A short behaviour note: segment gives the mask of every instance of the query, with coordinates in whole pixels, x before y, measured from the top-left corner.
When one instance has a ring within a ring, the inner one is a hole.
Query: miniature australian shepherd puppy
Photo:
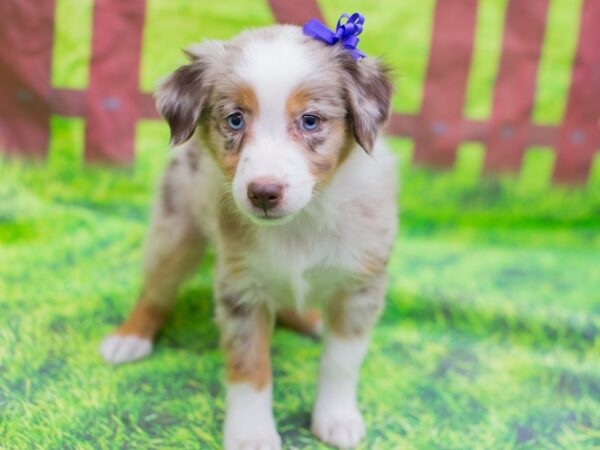
[[[137,303],[127,320],[100,345],[105,360],[116,365],[150,355],[154,339],[174,303],[179,285],[197,266],[207,242],[216,246],[217,259],[215,284],[216,319],[221,331],[227,371],[224,446],[227,450],[269,450],[282,448],[272,412],[272,386],[269,350],[271,335],[276,318],[305,333],[320,334],[322,310],[324,348],[320,364],[317,394],[312,415],[312,432],[325,443],[340,448],[353,448],[364,438],[366,428],[357,404],[357,386],[360,367],[368,346],[370,333],[382,310],[386,285],[386,266],[397,230],[396,169],[394,158],[378,135],[389,114],[392,87],[385,67],[376,59],[355,60],[342,45],[329,45],[304,35],[300,27],[282,25],[244,32],[228,42],[206,41],[185,51],[190,61],[171,74],[156,90],[157,106],[170,128],[174,150],[155,203],[145,248],[143,285]]]

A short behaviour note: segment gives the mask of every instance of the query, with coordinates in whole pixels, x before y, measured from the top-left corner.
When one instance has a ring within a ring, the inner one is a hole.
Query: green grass
[[[478,157],[464,156],[457,171],[441,174],[407,169],[410,146],[396,139],[390,143],[403,159],[402,225],[390,269],[391,279],[386,312],[375,334],[371,352],[364,369],[361,399],[370,430],[365,449],[430,448],[512,448],[520,442],[523,448],[593,448],[600,444],[600,367],[598,330],[600,326],[600,231],[600,192],[590,189],[531,188],[516,178],[473,183],[471,174]],[[114,369],[101,362],[97,349],[100,338],[119,323],[133,303],[140,281],[140,246],[146,226],[146,212],[158,164],[148,164],[149,154],[164,159],[165,128],[147,123],[141,127],[138,143],[142,156],[134,170],[84,168],[74,172],[64,160],[47,165],[5,161],[1,162],[0,205],[0,434],[4,448],[219,448],[223,403],[223,362],[216,328],[212,321],[211,280],[213,254],[209,254],[201,270],[183,289],[173,316],[159,339],[155,355],[146,361]],[[320,344],[284,331],[276,332],[273,347],[276,416],[287,448],[320,449],[307,431]],[[56,121],[54,133],[77,137],[78,122]]]
[[[529,150],[522,171],[513,177],[480,178],[484,148],[475,142],[462,145],[454,169],[443,174],[410,167],[412,143],[404,138],[389,140],[399,157],[402,179],[400,232],[390,266],[391,279],[386,311],[376,331],[364,369],[360,397],[370,432],[362,449],[412,449],[596,448],[600,447],[600,161],[599,157],[590,184],[573,189],[548,185],[554,157],[546,148]],[[52,121],[52,147],[47,161],[37,163],[0,159],[0,449],[134,448],[145,449],[220,448],[223,412],[223,360],[212,315],[212,251],[199,271],[182,289],[176,309],[158,341],[154,356],[142,362],[113,369],[102,362],[97,349],[100,339],[122,320],[134,301],[140,282],[140,248],[146,227],[148,206],[157,175],[168,155],[166,126],[155,121],[139,123],[136,164],[133,168],[82,167],[83,121],[56,117]],[[181,60],[172,50],[204,36],[227,37],[247,25],[259,26],[272,20],[263,1],[245,9],[237,2],[149,1],[141,84],[146,91]],[[396,110],[418,110],[433,2],[345,2],[325,0],[324,13],[331,20],[341,10],[362,10],[370,21],[363,38],[367,51],[387,53],[402,76]],[[320,344],[280,329],[274,335],[275,415],[287,449],[321,449],[308,432]],[[62,87],[82,87],[87,83],[85,33],[75,25],[89,22],[90,6],[68,7],[74,0],[58,0],[60,21],[53,81]],[[484,0],[478,20],[491,28],[478,37],[466,112],[483,120],[489,112],[489,84],[493,74],[485,64],[497,64],[498,31],[505,0]],[[556,28],[546,37],[543,83],[535,118],[555,120],[564,106],[564,99],[556,94],[565,85],[564,68],[573,52],[559,46]],[[566,47],[572,46],[576,25],[568,1],[554,0],[551,6],[551,26],[568,26]],[[547,75],[557,66],[557,76]]]

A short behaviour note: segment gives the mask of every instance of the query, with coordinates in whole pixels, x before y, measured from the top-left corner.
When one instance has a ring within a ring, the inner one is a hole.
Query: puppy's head
[[[186,50],[190,63],[179,68],[162,83],[157,92],[157,107],[170,126],[172,145],[178,145],[190,139],[195,132],[216,161],[231,186],[237,206],[257,223],[280,223],[288,219],[308,205],[314,193],[332,177],[338,167],[357,144],[370,153],[379,129],[388,117],[392,87],[385,68],[376,60],[369,58],[357,62],[340,46],[329,46],[304,36],[297,26],[275,26],[244,33],[230,42],[209,41]]]

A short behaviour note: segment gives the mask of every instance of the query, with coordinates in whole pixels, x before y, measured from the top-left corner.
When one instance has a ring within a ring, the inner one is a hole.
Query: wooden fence
[[[541,49],[547,18],[549,0],[509,0],[505,19],[500,62],[494,88],[491,117],[486,121],[466,119],[463,115],[465,95],[473,48],[478,0],[438,0],[435,7],[430,53],[420,111],[416,114],[393,113],[388,128],[389,134],[413,138],[415,144],[414,163],[446,168],[453,164],[458,146],[464,141],[478,141],[486,146],[484,168],[486,172],[504,171],[517,172],[520,168],[527,146],[543,146],[553,148],[556,153],[553,180],[560,182],[586,182],[596,150],[600,148],[600,0],[583,0],[579,33],[564,118],[559,126],[533,124],[531,116]],[[9,152],[43,157],[48,150],[50,118],[52,114],[85,118],[85,161],[106,161],[125,164],[133,162],[135,129],[138,119],[158,118],[151,95],[140,91],[139,78],[142,37],[146,4],[145,0],[94,0],[89,87],[85,90],[56,89],[51,87],[50,77],[54,32],[55,0],[1,0],[0,5],[0,148]],[[316,0],[268,0],[278,22],[302,24],[313,17],[323,19]]]

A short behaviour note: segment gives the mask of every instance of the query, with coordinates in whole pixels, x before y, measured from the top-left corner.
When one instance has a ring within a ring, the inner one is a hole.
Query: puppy
[[[365,426],[357,404],[357,386],[360,366],[367,350],[371,330],[383,308],[387,265],[397,226],[395,161],[377,134],[389,115],[392,87],[383,64],[370,57],[356,62],[341,45],[329,45],[305,36],[296,26],[275,26],[245,32],[228,42],[208,41],[186,50],[190,62],[173,72],[157,89],[157,108],[169,124],[174,151],[154,206],[145,250],[143,287],[136,305],[127,320],[101,344],[101,353],[109,363],[120,364],[150,355],[154,339],[174,303],[179,285],[196,267],[208,241],[217,247],[215,283],[216,319],[221,331],[227,371],[224,445],[227,450],[282,448],[272,413],[272,386],[269,344],[276,314],[303,332],[318,333],[320,324],[314,310],[322,310],[325,333],[316,400],[312,415],[312,432],[324,442],[338,448],[353,448],[365,437]]]

